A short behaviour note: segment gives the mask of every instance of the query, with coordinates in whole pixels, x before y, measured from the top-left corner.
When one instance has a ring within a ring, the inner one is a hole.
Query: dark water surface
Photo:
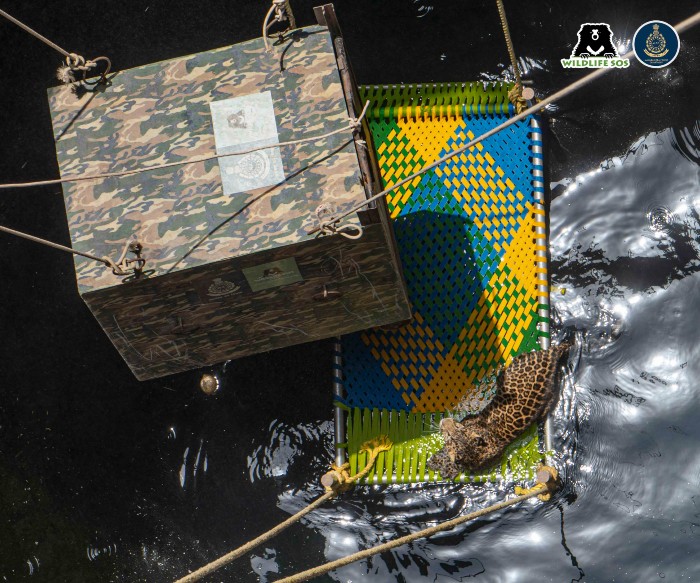
[[[557,327],[579,329],[580,351],[555,413],[556,462],[564,477],[564,490],[548,505],[531,503],[338,571],[323,581],[395,581],[572,582],[700,581],[700,389],[700,123],[700,30],[683,36],[681,56],[670,67],[656,72],[634,64],[548,110],[546,145],[551,196],[551,239],[553,302]],[[332,456],[329,342],[320,342],[245,359],[217,368],[225,386],[210,399],[197,392],[198,371],[141,384],[134,379],[78,296],[70,257],[4,235],[0,237],[1,364],[0,409],[0,581],[171,581],[273,526],[319,494],[318,478]],[[362,83],[488,80],[510,74],[494,3],[427,0],[337,1],[336,6],[356,73]],[[265,2],[25,2],[6,0],[1,6],[70,50],[112,56],[117,70],[258,37]],[[208,580],[266,582],[416,530],[500,499],[511,485],[364,488],[342,498]],[[48,178],[57,174],[46,96],[59,55],[2,20],[0,182]],[[675,23],[699,7],[696,2],[627,2],[592,7],[551,1],[507,5],[516,49],[539,94],[546,95],[581,75],[563,70],[558,59],[568,57],[582,22],[607,22],[625,47],[640,24],[654,18]],[[69,240],[59,187],[1,193],[0,223],[67,244]],[[311,24],[313,2],[292,0],[298,23]]]

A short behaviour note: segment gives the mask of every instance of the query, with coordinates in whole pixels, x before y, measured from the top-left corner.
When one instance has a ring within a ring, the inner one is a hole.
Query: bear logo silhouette
[[[618,51],[614,45],[612,39],[613,35],[609,25],[605,23],[583,23],[577,33],[578,41],[573,50],[571,57],[577,57],[586,59],[593,57],[603,57],[610,59],[619,57]]]
[[[280,275],[284,272],[278,267],[272,267],[264,270],[263,275],[264,278],[271,277],[279,275]]]

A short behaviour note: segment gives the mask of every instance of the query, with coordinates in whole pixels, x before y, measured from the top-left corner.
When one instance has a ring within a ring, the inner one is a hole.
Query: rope
[[[75,53],[70,53],[45,37],[30,27],[4,11],[0,9],[0,15],[15,24],[65,57],[65,65],[61,65],[57,71],[57,78],[64,83],[71,83],[76,81],[75,73],[79,71],[82,72],[83,80],[85,80],[87,72],[91,69],[97,66],[98,61],[106,61],[106,70],[100,75],[100,82],[106,81],[106,76],[111,69],[111,61],[106,57],[98,57],[92,60],[87,60],[83,57]]]
[[[0,10],[0,15],[4,17],[11,22],[15,24],[36,38],[63,55],[64,57],[68,57],[72,54],[62,48],[42,35],[28,26],[2,10]]]
[[[541,473],[547,473],[547,482],[538,482],[534,487],[527,490],[521,490],[521,494],[515,497],[465,515],[399,538],[353,554],[348,556],[276,581],[276,583],[301,583],[357,561],[388,551],[423,538],[429,537],[467,522],[520,503],[536,496],[538,497],[550,495],[557,488],[557,479],[556,470],[542,465],[538,472],[538,481]]]
[[[342,132],[348,131],[346,126],[321,135],[309,137],[257,147],[235,153],[217,154],[190,158],[186,160],[127,170],[81,176],[77,175],[56,179],[17,183],[0,184],[0,189],[11,189],[50,185],[118,177],[136,174],[143,172],[190,164],[205,162],[210,160],[243,155],[264,149],[305,143],[322,140]],[[367,101],[359,117],[349,119],[349,128],[356,132],[371,103]]]
[[[291,5],[289,0],[285,0],[285,4],[284,7],[289,24],[289,29],[293,29],[297,28],[295,18],[292,10]]]
[[[498,12],[500,18],[505,40],[515,77],[515,85],[508,94],[508,98],[515,107],[517,113],[521,113],[527,105],[527,101],[522,96],[523,88],[521,74],[518,61],[516,57],[505,10],[502,0],[496,0]]]
[[[88,73],[92,68],[96,67],[98,62],[102,61],[106,63],[105,69],[100,75],[99,82],[104,83],[107,81],[107,76],[111,70],[111,60],[107,57],[103,56],[97,57],[91,60],[87,60],[83,57],[74,53],[70,53],[66,58],[65,64],[58,67],[56,74],[57,79],[66,85],[77,81],[76,72],[82,72],[82,80],[85,81]]]
[[[488,131],[461,147],[451,151],[446,155],[409,176],[399,181],[355,206],[346,212],[323,223],[308,233],[312,234],[322,232],[331,226],[337,229],[339,221],[356,212],[371,203],[385,196],[403,185],[412,181],[424,173],[429,171],[450,159],[464,152],[493,135],[539,111],[548,105],[573,93],[608,73],[612,69],[606,68],[599,68],[583,77],[519,113],[498,126]],[[700,23],[700,11],[674,26],[678,33],[684,32]],[[634,51],[630,50],[620,58],[627,59],[633,57]]]
[[[101,257],[88,253],[79,251],[29,234],[6,227],[0,225],[0,231],[42,244],[46,246],[76,255],[79,255],[103,263],[109,267],[113,267],[115,264],[107,257]]]
[[[283,522],[249,542],[214,561],[176,581],[175,583],[191,583],[199,580],[219,569],[243,555],[249,552],[256,547],[280,533],[293,524],[297,522],[304,516],[319,507],[325,502],[337,494],[333,491],[325,493],[303,509]]]
[[[331,498],[351,488],[353,484],[366,475],[371,469],[380,453],[391,448],[391,442],[385,435],[378,438],[362,445],[361,451],[369,453],[369,460],[365,468],[353,477],[347,476],[348,463],[341,466],[332,465],[332,471],[325,475],[324,478],[330,474],[337,475],[339,479],[331,486],[326,486],[326,492],[303,509],[283,522],[251,541],[178,580],[174,583],[192,583],[199,580],[224,566],[280,533]]]
[[[119,259],[115,262],[110,258],[106,256],[102,257],[86,252],[82,252],[69,247],[16,230],[4,226],[0,226],[0,231],[44,245],[61,251],[80,256],[100,262],[110,268],[115,275],[122,276],[133,274],[133,271],[125,271],[122,266],[125,260],[127,251],[130,250],[130,246],[136,242],[128,240]],[[134,260],[126,260],[127,265],[134,262]],[[138,261],[146,262],[139,259]]]
[[[133,170],[85,176],[77,176],[51,180],[29,182],[25,183],[1,184],[0,188],[21,188],[25,187],[49,185],[122,176],[152,170],[187,164],[236,155],[243,155],[267,148],[298,144],[313,141],[317,141],[348,130],[346,126],[319,136],[315,136],[266,146],[262,146],[231,154],[218,154],[171,163]],[[111,268],[114,274],[119,276],[130,275],[131,271],[125,271],[122,266],[128,247],[129,242],[117,263],[107,257],[101,257],[88,253],[83,252],[16,230],[0,226],[0,231],[36,242],[59,250],[92,259],[102,263]],[[333,227],[333,232],[337,232],[351,239],[359,239],[363,233],[362,226],[348,225],[338,229]],[[349,128],[356,133],[361,127],[361,122],[366,114],[370,103],[367,101],[359,117],[349,119]]]
[[[309,235],[318,232],[317,237],[333,235],[337,234],[351,240],[358,240],[364,235],[364,227],[360,224],[352,225],[350,224],[339,226],[332,224],[325,223],[318,228],[309,231]]]
[[[264,42],[265,50],[269,52],[268,30],[276,22],[288,21],[288,27],[280,33],[280,37],[285,32],[296,28],[295,20],[288,0],[272,0],[272,4],[265,17],[263,22],[262,33],[262,37]],[[268,23],[273,13],[275,14],[274,20]]]

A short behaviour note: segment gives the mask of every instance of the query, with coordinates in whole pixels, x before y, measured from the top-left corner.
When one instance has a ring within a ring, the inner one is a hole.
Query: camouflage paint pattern
[[[363,238],[356,242],[336,236],[274,249],[261,254],[248,255],[236,261],[229,260],[200,266],[162,277],[144,279],[130,284],[84,295],[84,299],[136,376],[141,380],[199,367],[238,357],[399,321],[410,317],[400,275],[390,261],[384,224],[366,227]],[[295,261],[303,281],[252,293],[243,271],[249,267],[290,257]],[[327,300],[313,299],[323,295],[324,284],[326,289],[342,295]],[[219,288],[229,292],[216,295]]]
[[[286,179],[282,184],[224,196],[218,160],[144,171],[133,175],[64,184],[64,198],[73,248],[116,259],[129,239],[139,239],[152,274],[145,280],[125,283],[98,262],[75,257],[76,275],[80,293],[138,378],[160,376],[262,351],[407,319],[410,311],[387,224],[369,226],[364,237],[355,243],[337,236],[317,240],[306,231],[317,223],[316,208],[323,203],[339,213],[366,198],[330,36],[325,26],[308,27],[267,53],[261,39],[116,73],[107,87],[78,96],[68,85],[48,90],[60,170],[63,177],[134,169],[216,154],[210,102],[267,91],[271,93],[280,143],[348,127],[345,131],[322,140],[280,147]],[[253,292],[241,270],[293,256],[304,281]],[[341,298],[323,302],[313,301],[325,284],[344,287]]]
[[[342,210],[364,198],[348,116],[329,34],[322,27],[310,27],[299,32],[300,38],[266,52],[260,39],[221,49],[118,72],[107,88],[77,97],[71,88],[65,85],[48,91],[61,176],[115,172],[216,154],[209,102],[270,90],[281,142],[322,134],[345,126],[348,130],[321,141],[281,147],[287,180],[284,184],[224,197],[217,160],[146,172],[115,178],[64,184],[64,195],[73,248],[103,256],[117,257],[130,237],[135,236],[143,243],[150,267],[157,275],[308,239],[305,229],[315,220],[315,209],[322,201]],[[76,258],[76,272],[81,293],[119,284],[118,279],[93,261]]]

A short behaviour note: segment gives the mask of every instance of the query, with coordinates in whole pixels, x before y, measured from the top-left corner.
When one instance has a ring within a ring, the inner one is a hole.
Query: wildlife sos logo
[[[655,68],[665,67],[675,60],[679,52],[680,42],[677,32],[671,25],[662,21],[648,21],[638,28],[633,39],[633,48],[636,58],[645,66]]]
[[[629,59],[620,58],[618,51],[613,42],[613,34],[609,25],[605,23],[583,23],[577,33],[578,39],[569,59],[561,59],[562,67],[567,68],[625,68],[629,66]]]

